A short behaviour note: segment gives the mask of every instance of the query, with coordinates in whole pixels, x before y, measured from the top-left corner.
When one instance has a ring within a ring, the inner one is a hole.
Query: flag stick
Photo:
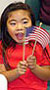
[[[25,33],[23,45],[23,61],[25,61],[25,42],[26,30]]]
[[[25,59],[25,44],[23,42],[23,62]]]
[[[34,51],[36,46],[37,41],[35,39],[34,48],[33,46],[32,57],[34,55]],[[42,24],[42,22],[40,22],[39,31],[40,29],[40,28]]]

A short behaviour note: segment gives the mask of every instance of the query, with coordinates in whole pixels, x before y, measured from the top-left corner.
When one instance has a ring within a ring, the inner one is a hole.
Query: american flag
[[[48,43],[49,45],[50,40],[50,36],[48,32],[44,29],[38,26],[34,26],[32,27],[27,29],[26,32],[26,36],[25,39],[27,44],[30,40],[35,40],[41,44],[44,50],[44,48],[45,48]]]

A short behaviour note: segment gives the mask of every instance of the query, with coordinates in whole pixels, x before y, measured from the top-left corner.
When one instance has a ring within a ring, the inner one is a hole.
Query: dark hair
[[[35,25],[35,17],[33,12],[32,11],[32,10],[28,5],[21,2],[15,3],[17,2],[13,3],[12,3],[7,7],[6,8],[2,14],[1,19],[1,29],[2,39],[3,53],[3,59],[5,66],[7,70],[11,69],[11,68],[7,60],[6,55],[6,50],[5,52],[6,49],[9,45],[12,40],[12,42],[10,46],[13,46],[11,45],[15,46],[16,44],[16,43],[11,37],[7,31],[7,26],[6,25],[9,13],[16,10],[21,10],[19,9],[23,10],[27,10],[30,14],[31,19],[32,23],[32,25]],[[44,51],[46,51],[48,53],[45,49]],[[13,43],[15,44],[12,44]],[[49,56],[49,55],[48,54],[48,56]]]
[[[33,12],[32,11],[32,10],[28,5],[21,2],[15,3],[17,2],[13,3],[12,3],[7,7],[6,8],[2,14],[1,19],[1,27],[2,41],[3,51],[3,55],[4,59],[3,57],[4,61],[5,64],[5,51],[8,46],[12,40],[13,43],[14,41],[14,46],[16,42],[13,40],[7,31],[7,26],[6,25],[9,13],[16,10],[21,10],[19,9],[23,10],[27,10],[30,14],[31,19],[32,23],[32,25],[35,25],[35,17]],[[6,65],[8,65],[7,63]]]
[[[13,40],[7,31],[7,28],[6,23],[8,18],[8,14],[13,11],[22,9],[23,10],[27,10],[30,14],[31,19],[32,21],[32,25],[35,25],[35,17],[32,11],[32,10],[28,5],[21,2],[17,2],[19,3],[12,3],[6,8],[2,14],[1,19],[1,26],[2,38],[2,42],[4,45],[6,49],[9,44],[11,40]],[[5,46],[5,44],[6,44],[6,45]]]

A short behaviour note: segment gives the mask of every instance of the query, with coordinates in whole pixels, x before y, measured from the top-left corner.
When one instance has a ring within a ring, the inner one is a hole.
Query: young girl
[[[8,6],[4,11],[1,17],[1,27],[2,37],[2,41],[0,41],[0,73],[4,75],[7,79],[8,83],[8,90],[47,90],[47,81],[50,80],[50,68],[49,64],[50,66],[49,59],[49,48],[48,44],[47,46],[44,51],[42,47],[38,42],[37,42],[34,54],[32,57],[32,52],[34,45],[34,41],[32,41],[25,45],[25,60],[23,60],[23,45],[25,34],[25,32],[26,28],[33,27],[31,26],[35,25],[35,18],[33,13],[29,6],[23,3],[19,2],[20,3],[13,3]]]

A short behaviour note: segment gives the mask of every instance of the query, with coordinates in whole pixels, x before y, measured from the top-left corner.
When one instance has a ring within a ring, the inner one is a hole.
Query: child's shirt
[[[8,83],[8,90],[47,90],[47,81],[44,81],[40,79],[35,75],[33,74],[29,68],[27,68],[27,70],[25,74],[23,75],[22,75],[15,80],[11,81],[13,82]],[[16,47],[13,49],[12,47],[7,49],[6,51],[7,57],[8,62],[11,67],[11,69],[13,69],[17,68],[17,66],[20,60],[21,62],[23,59],[23,45],[16,44]],[[38,65],[42,66],[49,65],[50,65],[49,60],[49,58],[47,61],[47,59],[42,48],[40,44],[37,43],[34,54],[36,57],[37,61],[36,61]],[[25,54],[25,60],[27,60],[27,57],[32,54],[33,47],[32,49],[33,46],[34,46],[32,42],[31,44],[32,46],[31,46],[28,44],[25,45],[25,52],[24,50]],[[2,50],[0,48],[0,63],[3,64]],[[48,52],[50,55],[50,51],[48,45],[47,48]],[[1,47],[1,43],[0,41],[0,45]]]

